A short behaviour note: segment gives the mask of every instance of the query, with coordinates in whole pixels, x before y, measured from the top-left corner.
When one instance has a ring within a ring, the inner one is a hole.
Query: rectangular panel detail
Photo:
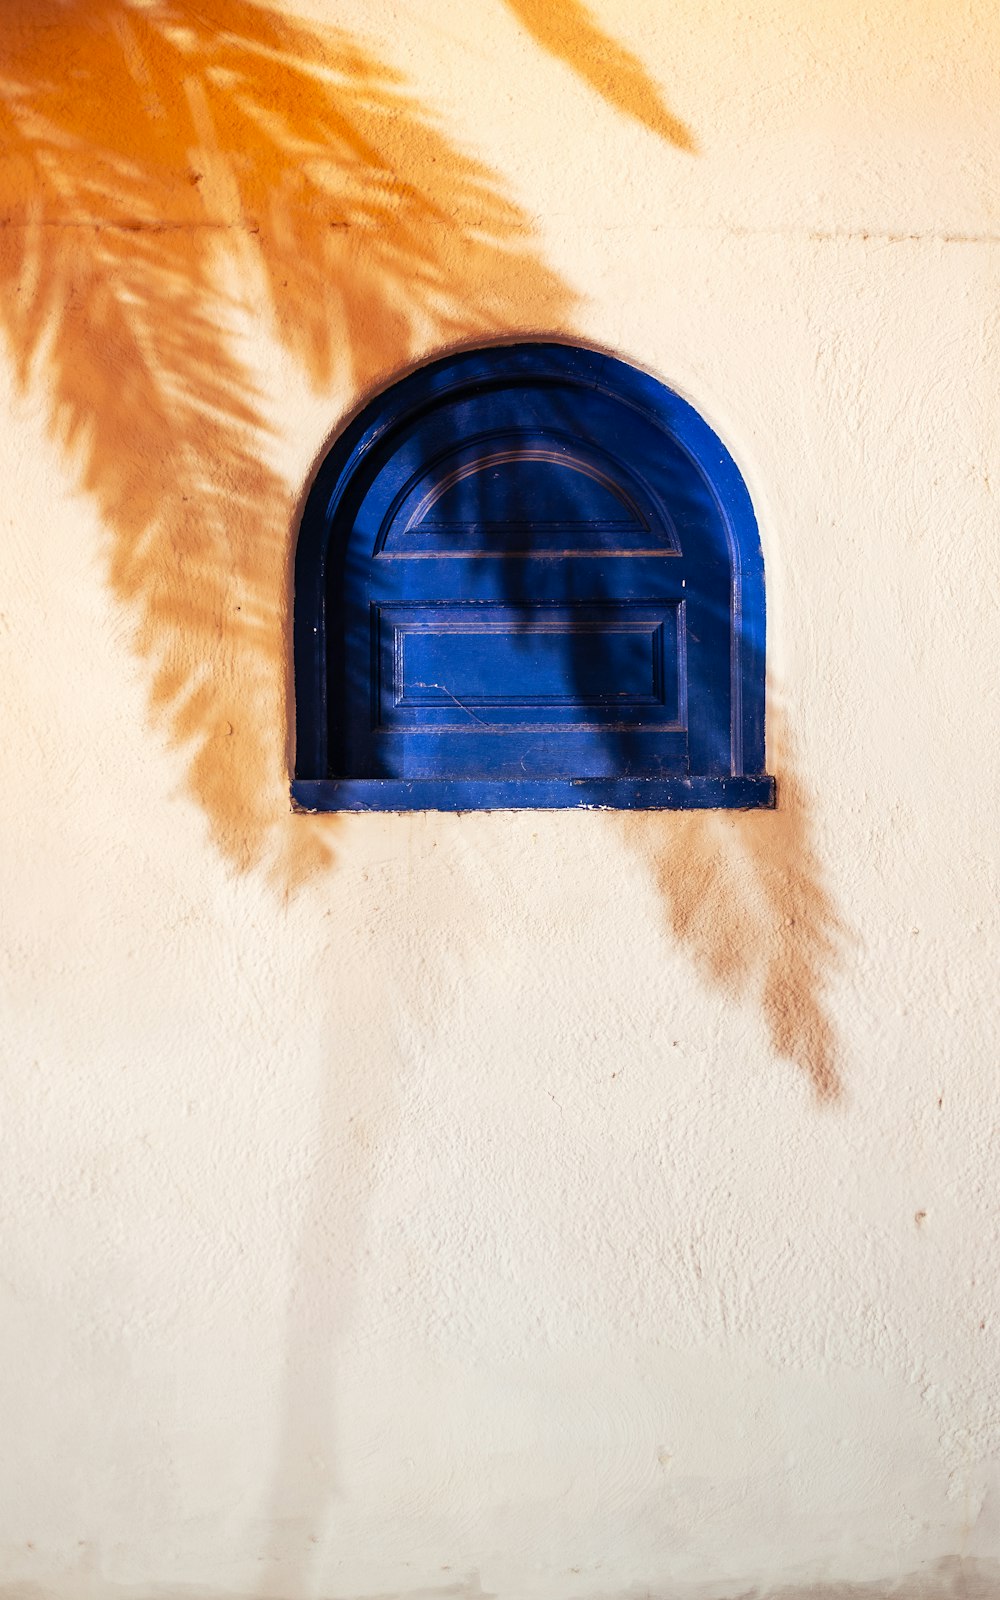
[[[450,727],[471,731],[520,727],[577,727],[680,728],[682,696],[678,622],[682,601],[522,605],[493,602],[394,604],[373,608],[373,643],[378,660],[378,725],[382,730]]]

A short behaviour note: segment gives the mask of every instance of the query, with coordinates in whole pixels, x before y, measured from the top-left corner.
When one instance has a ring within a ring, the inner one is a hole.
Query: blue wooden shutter
[[[684,402],[653,380],[615,360],[562,346],[526,345],[466,353],[420,370],[374,402],[327,457],[306,508],[296,566],[297,802],[309,808],[386,809],[596,805],[621,807],[771,804],[774,784],[763,772],[763,573],[755,522],[742,480],[718,439]]]

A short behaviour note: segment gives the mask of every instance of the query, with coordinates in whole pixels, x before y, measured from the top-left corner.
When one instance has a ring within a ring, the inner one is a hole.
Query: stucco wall
[[[0,289],[8,348],[2,404],[3,1160],[0,1164],[0,1554],[7,1598],[597,1597],[1000,1593],[996,966],[998,265],[1000,23],[987,0],[855,3],[529,0],[314,0],[305,25],[228,0],[194,7],[40,0],[9,21]],[[754,494],[768,568],[770,757],[780,809],[756,815],[517,814],[306,819],[288,814],[287,603],[295,523],[311,470],[344,417],[394,375],[447,348],[527,332],[581,339],[632,360],[682,392],[724,436]]]

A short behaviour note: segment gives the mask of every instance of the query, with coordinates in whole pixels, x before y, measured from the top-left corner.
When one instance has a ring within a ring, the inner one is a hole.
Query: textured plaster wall
[[[17,49],[0,82],[15,132],[3,161],[2,700],[3,729],[0,1569],[5,1600],[435,1597],[967,1597],[1000,1595],[1000,1260],[997,1207],[997,445],[1000,146],[997,15],[983,3],[702,3],[313,0],[316,45],[233,0],[195,8],[53,2],[6,19]],[[752,818],[529,814],[311,820],[287,816],[287,567],[302,488],[338,422],[392,374],[455,344],[526,332],[576,337],[634,360],[684,393],[723,434],[755,495],[768,567],[771,758],[780,810]],[[231,84],[280,110],[253,145]],[[326,100],[286,66],[312,50]]]

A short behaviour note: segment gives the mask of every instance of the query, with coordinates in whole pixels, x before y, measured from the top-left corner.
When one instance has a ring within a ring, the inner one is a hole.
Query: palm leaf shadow
[[[758,1007],[776,1056],[791,1061],[800,1069],[819,1102],[835,1102],[843,1095],[839,1041],[826,994],[830,975],[842,964],[851,935],[826,884],[822,864],[812,839],[811,804],[806,785],[798,770],[783,705],[772,691],[769,706],[769,767],[777,776],[776,811],[654,813],[625,819],[627,841],[648,861],[660,892],[667,928],[709,983],[735,999],[748,998]]]
[[[329,854],[331,818],[291,817],[287,800],[287,573],[294,492],[277,469],[266,404],[233,331],[242,309],[265,316],[314,382],[364,393],[430,349],[567,326],[573,298],[533,248],[527,217],[500,192],[493,174],[459,151],[395,75],[340,31],[313,29],[244,0],[35,0],[30,10],[5,0],[5,56],[0,72],[0,316],[21,385],[37,382],[49,399],[52,429],[75,462],[108,527],[108,568],[114,592],[134,611],[138,647],[152,667],[152,703],[188,761],[188,785],[223,853],[241,870],[264,863],[289,890]],[[653,862],[672,932],[710,978],[730,990],[757,986],[776,1049],[803,1064],[821,1096],[834,1093],[833,1038],[821,1004],[822,974],[835,958],[839,926],[808,843],[808,809],[789,776],[776,832],[765,819],[655,818],[628,827],[670,831]],[[574,52],[581,71],[601,40],[578,0],[562,0],[547,12],[545,47]],[[506,0],[537,34],[542,13],[532,0]],[[753,952],[777,951],[765,969]],[[624,108],[643,119],[644,98]]]
[[[607,102],[670,144],[687,153],[695,153],[698,147],[690,129],[669,110],[660,90],[641,61],[599,26],[582,0],[505,0],[506,4],[532,38],[554,58],[563,62]]]
[[[243,0],[38,0],[27,16],[9,0],[0,99],[5,225],[0,232],[0,315],[22,386],[44,376],[54,433],[73,459],[109,530],[108,568],[114,592],[134,609],[139,647],[153,667],[152,701],[188,757],[189,787],[222,850],[241,869],[265,861],[294,883],[328,852],[329,822],[287,817],[284,594],[293,493],[276,469],[264,400],[230,330],[241,309],[232,271],[318,387],[338,382],[357,393],[433,346],[565,323],[572,297],[532,248],[526,218],[499,191],[490,173],[457,149],[391,72],[338,32],[313,30]]]
[[[187,753],[188,785],[225,857],[239,869],[265,865],[288,890],[329,854],[330,820],[289,815],[285,743],[288,535],[296,496],[278,469],[267,404],[236,334],[244,311],[270,316],[279,339],[319,387],[334,383],[360,395],[425,353],[463,342],[567,327],[573,298],[533,248],[528,220],[485,169],[460,151],[393,74],[340,32],[313,30],[243,0],[17,0],[4,0],[5,52],[0,71],[0,317],[20,383],[46,393],[53,432],[73,460],[107,527],[111,588],[135,615],[137,645],[152,669],[152,701],[172,740]],[[324,1468],[305,1487],[295,1471],[327,1450],[332,1399],[327,1346],[349,1312],[352,1267],[330,1268],[329,1196],[343,1180],[325,1176],[309,1184],[289,1319],[289,1373],[274,1476],[272,1523],[292,1490],[302,1525],[322,1526],[333,1491]],[[726,985],[744,981],[725,953],[771,935],[784,908],[767,875],[782,871],[809,886],[816,882],[805,834],[786,830],[774,847],[788,856],[777,866],[750,851],[747,873],[760,879],[753,912],[733,935],[723,894],[718,915],[703,923],[693,909],[700,873],[712,875],[716,821],[679,819],[693,846],[681,864],[661,856],[661,888],[675,934],[714,980]],[[687,134],[626,74],[630,113],[683,147]],[[829,1041],[814,975],[829,953],[823,908],[814,916],[805,995]],[[576,65],[594,83],[593,30]],[[773,963],[771,1007],[783,1004],[780,968]],[[331,1125],[342,1123],[332,1078],[327,1088]],[[362,1223],[355,1217],[340,1241],[348,1255]],[[549,32],[547,46],[562,54],[565,40]],[[312,1567],[300,1554],[300,1593]]]

